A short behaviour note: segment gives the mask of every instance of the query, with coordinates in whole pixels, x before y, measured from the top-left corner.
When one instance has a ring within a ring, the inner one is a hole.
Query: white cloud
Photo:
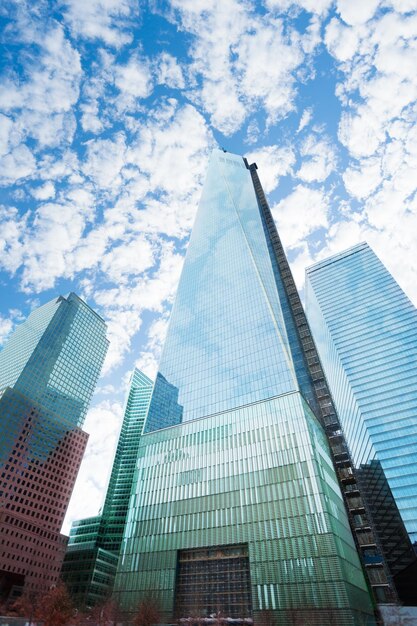
[[[247,14],[243,5],[236,0],[215,0],[207,2],[183,2],[183,0],[171,0],[171,6],[178,11],[178,22],[182,30],[187,30],[195,36],[189,52],[193,62],[189,67],[190,97],[200,104],[210,116],[212,124],[226,134],[231,134],[240,128],[246,116],[245,106],[241,101],[231,59],[231,47],[247,26]]]
[[[129,242],[114,246],[102,257],[100,265],[101,271],[105,272],[107,278],[116,283],[125,283],[135,276],[139,275],[153,266],[155,259],[155,247],[149,240],[142,236],[138,235]]]
[[[408,224],[409,229],[414,221],[417,228],[417,219],[415,195],[407,196],[407,192],[403,188],[398,188],[397,181],[393,180],[385,180],[375,194],[368,199],[365,205],[365,214],[368,220],[369,224],[387,233],[395,230],[395,234],[403,230],[404,224]],[[395,229],[391,226],[395,223]],[[410,240],[407,235],[406,240]]]
[[[245,142],[249,144],[252,144],[257,142],[259,138],[260,134],[260,131],[258,123],[256,119],[252,119],[249,123],[247,129],[247,136]]]
[[[330,226],[327,232],[324,244],[315,255],[311,263],[305,265],[307,267],[313,263],[329,257],[350,247],[362,241],[367,240],[370,242],[370,229],[364,228],[361,224],[347,216],[347,219],[342,219]]]
[[[23,248],[22,239],[27,227],[27,216],[20,217],[17,209],[13,207],[8,207],[0,205],[0,266],[13,276],[22,263],[23,257]]]
[[[309,78],[314,76],[315,70],[310,62],[312,58],[310,55],[314,54],[316,47],[320,45],[322,41],[322,23],[320,17],[316,14],[311,17],[310,22],[300,40],[300,44],[301,48],[306,55],[306,65],[300,67],[300,68],[297,72],[297,78],[303,82]]]
[[[328,198],[323,190],[310,188],[299,184],[291,193],[271,209],[279,232],[285,246],[290,249],[301,246],[305,239],[319,229],[328,227],[328,218],[329,202]]]
[[[26,145],[21,144],[0,159],[0,183],[4,185],[12,184],[18,180],[31,176],[36,172],[36,160],[32,153]]]
[[[126,140],[124,132],[120,132],[114,135],[112,139],[94,139],[87,142],[87,157],[83,167],[83,172],[96,184],[98,189],[107,189],[116,195],[122,182],[121,171],[126,161]]]
[[[335,18],[328,25],[325,40],[329,50],[340,63],[341,78],[336,90],[344,109],[339,126],[339,139],[347,148],[350,160],[342,178],[349,195],[364,201],[361,213],[348,216],[341,224],[333,226],[329,232],[329,247],[334,240],[338,246],[365,239],[371,244],[408,293],[417,301],[415,261],[415,233],[417,229],[417,215],[415,203],[417,184],[415,173],[417,169],[417,131],[415,123],[415,110],[417,98],[417,76],[414,70],[416,53],[417,13],[408,13],[409,2],[386,2],[383,11],[378,11],[376,2],[361,3],[342,1],[338,5],[345,24]]]
[[[103,498],[108,482],[121,425],[123,410],[121,404],[105,400],[90,409],[87,415],[83,430],[90,434],[85,455],[82,462],[62,530],[63,533],[69,533],[72,521],[86,517],[97,515],[102,504]]]
[[[89,99],[80,105],[80,111],[82,111],[81,119],[81,123],[82,127],[85,132],[90,132],[96,134],[100,133],[104,128],[103,122],[99,119],[99,106],[97,100],[93,99]]]
[[[303,242],[298,247],[294,249],[295,255],[291,260],[290,264],[292,273],[297,286],[302,295],[302,290],[304,286],[305,278],[305,268],[312,264],[314,260],[308,245],[307,242]]]
[[[144,310],[160,313],[164,312],[166,304],[172,302],[177,286],[183,263],[183,256],[175,252],[172,244],[162,244],[158,263],[151,276],[143,275],[126,285],[119,285],[111,289],[96,290],[94,294],[95,301],[99,306],[108,325],[108,336],[110,340],[110,345],[104,367],[105,372],[120,364],[124,356],[131,346],[132,339],[141,326],[141,315]]]
[[[168,118],[149,120],[149,124],[140,127],[136,139],[132,141],[127,153],[130,163],[135,164],[146,177],[150,189],[160,192],[161,198],[147,201],[148,210],[137,215],[137,227],[148,232],[153,230],[152,223],[156,220],[160,231],[173,236],[183,236],[190,230],[198,201],[198,196],[205,173],[209,148],[214,143],[203,117],[190,105],[179,107],[175,101],[167,110]],[[176,225],[174,233],[169,227],[171,215]]]
[[[72,276],[72,269],[66,265],[66,254],[72,250],[81,238],[89,216],[89,212],[70,203],[66,203],[48,203],[43,205],[38,209],[34,223],[33,231],[26,234],[23,240],[25,248],[25,263],[22,275],[22,288],[31,291],[36,284],[36,289],[44,289],[52,287],[57,277]]]
[[[78,98],[79,79],[81,74],[80,56],[65,37],[64,32],[60,25],[55,27],[38,36],[37,44],[41,45],[42,53],[40,57],[29,62],[30,76],[29,80],[18,83],[9,78],[3,85],[0,91],[0,105],[4,111],[9,111],[18,108],[26,108],[30,110],[42,112],[47,111],[62,112],[69,111]]]
[[[363,0],[337,0],[337,8],[344,22],[350,25],[356,25],[365,23],[372,18],[379,4],[379,0],[367,0],[364,3]]]
[[[283,31],[283,25],[278,20],[267,24],[259,24],[257,29],[242,34],[235,49],[238,57],[236,64],[236,68],[239,78],[239,90],[248,98],[262,101],[271,122],[283,117],[294,109],[295,83],[293,73],[303,60],[303,55],[295,39],[291,41],[286,38]]]
[[[66,266],[71,269],[72,274],[77,274],[87,269],[91,269],[99,265],[100,261],[104,256],[107,248],[114,237],[115,241],[120,236],[124,236],[124,229],[120,226],[111,230],[106,226],[100,224],[91,229],[82,239],[80,239],[73,249],[68,251],[66,255]]]
[[[266,147],[250,152],[247,156],[249,163],[256,162],[258,166],[263,188],[266,193],[272,192],[278,185],[280,177],[290,173],[295,161],[295,156],[293,151],[290,147],[268,146],[264,146]]]
[[[296,83],[295,72],[305,58],[320,41],[319,22],[313,17],[303,36],[287,25],[284,30],[282,22],[268,13],[262,16],[253,13],[250,5],[232,0],[213,0],[209,2],[187,2],[172,0],[171,5],[182,29],[192,33],[195,37],[189,52],[193,62],[189,65],[189,74],[194,83],[188,94],[210,114],[212,124],[225,134],[231,134],[240,129],[250,111],[264,109],[270,124],[285,116],[295,108]]]
[[[9,117],[0,113],[0,157],[6,155],[15,147],[21,142],[21,133],[13,123],[12,119]]]
[[[246,115],[246,111],[244,106],[239,97],[237,88],[234,88],[234,80],[231,74],[224,76],[219,80],[214,80],[206,79],[199,94],[199,99],[205,108],[211,115],[211,121],[212,125],[220,130],[226,135],[232,134],[238,130],[244,122]]]
[[[97,388],[95,393],[98,395],[100,394],[103,395],[108,395],[115,396],[115,395],[118,391],[114,385],[109,383],[98,387]]]
[[[34,111],[29,109],[23,112],[20,118],[19,123],[26,129],[30,129],[30,135],[37,143],[39,148],[54,148],[71,142],[74,136],[76,125],[75,117],[72,112],[63,113],[50,111],[46,120],[45,113],[41,111]]]
[[[26,136],[33,138],[40,147],[54,147],[63,142],[71,141],[75,130],[75,123],[72,108],[79,96],[79,85],[82,71],[79,54],[67,39],[61,26],[57,26],[42,33],[32,30],[35,41],[41,48],[40,58],[28,60],[27,67],[31,78],[17,82],[13,76],[4,79],[0,92],[0,107],[9,114],[14,123],[14,133],[20,135],[22,141]],[[30,171],[34,168],[29,166]]]
[[[332,18],[326,27],[325,42],[331,54],[340,61],[348,61],[356,54],[361,33],[358,29],[352,29],[345,25],[336,18]]]
[[[331,144],[329,138],[324,136],[318,137],[311,133],[302,143],[300,149],[300,153],[303,158],[300,168],[295,175],[299,178],[307,182],[322,182],[336,169],[336,156],[334,148]]]
[[[379,158],[371,157],[366,159],[362,159],[359,166],[351,166],[344,172],[343,177],[346,189],[350,195],[360,199],[366,198],[377,188],[381,181],[381,164]]]
[[[132,38],[132,34],[126,31],[131,24],[131,20],[138,19],[138,3],[132,0],[81,0],[66,0],[64,4],[66,9],[64,15],[69,24],[72,31],[75,36],[80,36],[89,39],[97,39],[101,40],[106,44],[118,48],[131,42]]]
[[[265,0],[265,4],[269,10],[276,11],[282,13],[286,12],[293,7],[299,7],[309,12],[316,13],[320,15],[326,14],[333,2],[333,0]]]
[[[138,332],[142,325],[141,314],[143,309],[138,302],[136,307],[131,303],[129,307],[121,305],[121,302],[114,302],[112,307],[109,301],[109,297],[113,296],[126,300],[123,296],[125,288],[121,287],[107,290],[106,292],[95,292],[95,301],[102,307],[102,311],[107,325],[107,336],[110,342],[109,347],[103,367],[103,373],[106,374],[114,368],[122,363],[123,358],[130,349],[133,336]]]
[[[47,181],[42,185],[38,187],[31,189],[30,192],[35,199],[40,200],[46,200],[55,197],[55,186],[51,181]]]
[[[135,363],[135,366],[148,375],[151,379],[155,379],[167,331],[169,323],[169,314],[165,314],[152,322],[151,326],[148,333],[148,341],[144,349]]]
[[[408,13],[414,10],[415,10],[415,0],[391,0],[387,2],[387,5],[392,7],[396,11],[404,13]]]
[[[390,122],[407,114],[407,108],[417,100],[417,79],[412,69],[415,63],[414,41],[417,34],[417,19],[412,16],[402,16],[388,12],[362,26],[345,27],[335,20],[330,23],[325,40],[331,51],[339,60],[349,60],[354,58],[354,62],[350,61],[342,66],[346,79],[339,85],[338,93],[351,110],[345,110],[340,123],[339,136],[341,140],[355,157],[371,156],[385,143],[387,126]],[[340,37],[340,29],[349,34],[350,46],[349,54],[339,55],[340,42],[344,37]],[[329,31],[332,27],[335,33],[329,38]],[[359,91],[360,99],[355,98],[355,91]]]
[[[13,323],[11,319],[3,317],[0,314],[0,347],[4,344],[8,337],[13,327]]]
[[[182,89],[185,87],[185,83],[182,69],[176,58],[166,52],[162,52],[159,56],[156,62],[157,80],[159,84],[162,84],[175,89]]]
[[[296,132],[298,133],[302,131],[306,126],[308,126],[311,121],[312,117],[312,108],[308,108],[304,110],[300,119],[299,125]]]
[[[63,182],[73,184],[78,184],[84,182],[84,177],[80,176],[78,159],[77,155],[74,151],[67,149],[60,153],[43,153],[38,159],[38,169],[37,174],[39,179]]]
[[[115,83],[117,88],[126,96],[140,99],[148,97],[152,91],[152,81],[151,74],[148,62],[145,58],[135,54],[129,60],[125,65],[116,65],[114,69],[115,75]]]
[[[116,59],[114,55],[103,49],[99,49],[96,55],[89,74],[85,74],[79,102],[79,110],[81,114],[81,125],[84,131],[98,134],[112,125],[112,120],[114,109],[113,98],[109,98],[108,91],[109,85],[114,84]]]

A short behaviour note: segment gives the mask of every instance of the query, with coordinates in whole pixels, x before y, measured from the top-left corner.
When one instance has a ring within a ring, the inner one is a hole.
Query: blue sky
[[[6,0],[1,5],[0,158],[0,345],[32,308],[73,289],[107,320],[111,346],[85,428],[92,435],[67,518],[66,531],[70,519],[95,514],[101,502],[120,422],[128,374],[135,364],[153,377],[211,149],[218,145],[258,163],[259,172],[300,289],[306,265],[363,240],[368,241],[413,301],[417,303],[417,70],[417,17],[415,0],[252,0],[62,0],[58,2]]]

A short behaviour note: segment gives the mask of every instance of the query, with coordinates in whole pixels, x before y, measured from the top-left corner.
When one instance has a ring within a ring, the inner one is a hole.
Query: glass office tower
[[[372,607],[350,528],[325,432],[318,420],[319,408],[315,386],[299,336],[285,281],[276,233],[255,169],[240,157],[215,150],[212,155],[175,302],[139,452],[128,517],[115,584],[115,595],[126,614],[132,616],[139,602],[148,596],[157,597],[165,620],[230,620],[243,624],[273,616],[282,624],[295,624],[306,617],[318,626],[333,617],[339,625],[372,623]]]
[[[395,576],[416,559],[409,540],[417,545],[417,311],[391,275],[368,245],[362,243],[316,264],[307,269],[307,311],[311,327],[330,386],[364,493],[370,505],[374,523],[391,570]]]
[[[112,590],[125,523],[140,439],[154,383],[143,373],[135,368],[131,377],[122,425],[102,513],[98,516],[76,521],[72,525],[69,542],[62,569],[61,575],[78,607],[90,607],[109,598]]]
[[[23,589],[36,591],[48,588],[57,581],[65,551],[66,539],[60,531],[88,437],[81,429],[108,347],[105,322],[76,295],[72,293],[67,297],[59,297],[32,312],[26,321],[17,328],[0,353],[0,597],[8,599]]]

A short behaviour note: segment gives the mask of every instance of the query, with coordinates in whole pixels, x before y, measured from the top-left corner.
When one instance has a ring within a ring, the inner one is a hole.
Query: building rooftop
[[[358,252],[365,249],[369,249],[369,245],[365,242],[361,242],[341,252],[335,254],[322,260],[317,262],[310,266],[306,268],[306,273],[309,274],[326,266],[334,263]]]

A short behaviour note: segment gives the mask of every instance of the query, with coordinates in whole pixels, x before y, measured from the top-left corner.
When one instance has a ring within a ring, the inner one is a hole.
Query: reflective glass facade
[[[63,563],[62,576],[77,606],[91,606],[109,597],[112,590],[119,552],[122,541],[139,444],[153,387],[152,381],[140,371],[135,369],[131,377],[122,425],[102,513],[100,516],[76,521],[72,525],[67,552]]]
[[[292,609],[314,607],[325,611],[331,608],[340,610],[339,624],[354,624],[354,612],[369,612],[369,599],[323,431],[299,393],[293,393],[171,428],[163,429],[143,437],[139,453],[135,494],[132,498],[124,549],[121,557],[116,583],[125,609],[134,611],[141,596],[151,592],[159,594],[166,618],[175,612],[175,584],[178,550],[243,543],[248,544],[252,599],[256,613],[265,609],[276,611],[283,623],[291,623],[289,616]],[[205,606],[201,606],[202,617],[208,617]]]
[[[0,353],[0,394],[5,387],[12,387],[57,415],[61,415],[76,426],[82,426],[108,346],[104,321],[75,294],[71,293],[67,298],[61,296],[32,312],[24,323],[18,327]]]
[[[102,515],[75,521],[72,525],[68,545],[61,571],[61,576],[77,608],[89,607],[108,598],[112,588],[118,560],[118,555],[99,546],[99,541],[102,525]]]
[[[15,332],[0,353],[0,596],[6,597],[14,593],[14,587],[24,585],[29,589],[49,588],[58,579],[67,540],[59,534],[88,438],[81,428],[108,346],[105,322],[73,293],[66,298],[60,297],[32,312],[28,318]]]
[[[102,517],[104,524],[100,546],[118,553],[122,541],[136,461],[140,441],[154,383],[142,372],[135,369],[131,378],[122,425],[103,509]]]
[[[397,572],[414,558],[399,518],[395,503],[412,543],[417,539],[417,311],[390,274],[367,244],[361,244],[317,264],[307,270],[307,311],[311,327],[350,449],[368,500],[373,506],[373,517],[393,573]]]
[[[212,157],[173,310],[146,426],[147,431],[204,416],[298,389],[298,383],[274,272],[270,258],[262,220],[250,174],[241,157],[217,152]],[[168,397],[177,410],[161,411],[159,396]]]
[[[164,620],[209,618],[214,605],[200,595],[201,572],[205,571],[207,588],[218,589],[226,571],[241,578],[235,597],[226,584],[223,605],[219,599],[218,613],[238,620],[260,620],[264,611],[272,611],[281,625],[293,624],[294,612],[309,610],[318,625],[336,610],[338,624],[372,623],[372,608],[350,528],[325,432],[313,411],[317,406],[313,383],[295,324],[295,315],[281,273],[269,225],[252,172],[243,158],[217,150],[213,152],[174,307],[139,452],[128,516],[115,585],[115,594],[129,619],[141,599],[152,593],[160,599]],[[242,560],[242,568],[218,564],[201,568],[197,562],[203,554],[229,559],[234,546]],[[191,588],[185,586],[183,564],[193,554],[194,566],[187,565]],[[248,558],[251,597],[248,601],[243,563]]]

